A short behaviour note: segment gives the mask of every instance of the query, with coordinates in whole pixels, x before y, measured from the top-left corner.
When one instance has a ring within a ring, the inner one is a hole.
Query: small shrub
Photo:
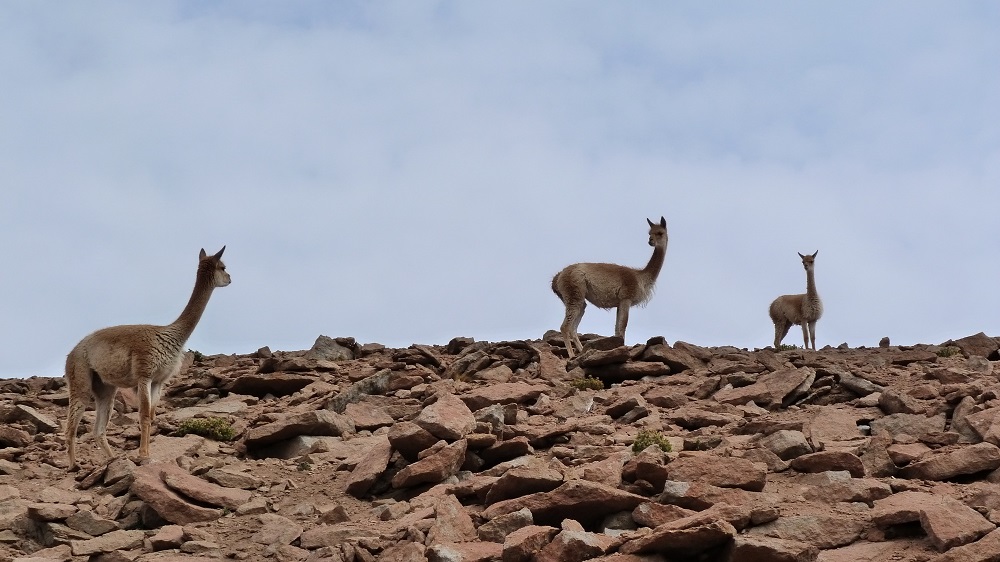
[[[936,352],[937,356],[944,358],[945,357],[950,357],[960,353],[960,349],[956,347],[944,347],[940,349]]]
[[[300,461],[297,466],[297,470],[303,472],[309,471],[312,467],[312,466],[309,462],[305,461]]]
[[[790,344],[780,344],[777,351],[787,351],[794,350],[798,349],[798,346]]]
[[[199,363],[204,359],[204,355],[199,351],[195,350],[189,350],[191,349],[187,350],[193,354],[193,359],[194,363]]]
[[[578,378],[571,381],[570,385],[579,390],[591,389],[594,390],[600,390],[604,389],[604,383],[599,379],[587,376],[586,377]]]
[[[663,452],[670,452],[672,449],[670,442],[658,431],[652,430],[640,430],[637,435],[632,446],[633,453],[638,453],[653,445],[658,445]]]
[[[181,423],[175,433],[178,436],[183,436],[189,434],[195,434],[218,441],[230,441],[235,438],[236,433],[231,424],[227,419],[219,417],[209,417],[205,418],[194,418],[188,419]]]

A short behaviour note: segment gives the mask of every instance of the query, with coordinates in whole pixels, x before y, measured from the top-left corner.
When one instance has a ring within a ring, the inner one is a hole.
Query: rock
[[[476,530],[471,517],[456,497],[452,495],[446,495],[439,499],[435,508],[435,520],[427,534],[427,540],[428,544],[444,543],[465,542],[473,540],[477,537]]]
[[[759,440],[759,444],[776,454],[781,459],[787,461],[805,454],[811,453],[812,449],[805,436],[801,431],[791,430],[778,430]]]
[[[502,562],[533,562],[536,553],[549,543],[559,531],[556,527],[530,525],[516,530],[508,535],[503,542],[502,551]]]
[[[819,548],[805,542],[767,537],[758,537],[742,535],[738,535],[735,539],[730,555],[729,560],[743,562],[812,562],[817,560],[819,555]]]
[[[172,465],[167,465],[162,468],[161,477],[166,485],[173,490],[182,494],[186,497],[201,503],[234,510],[250,500],[251,493],[246,490],[222,487],[192,475],[180,468]]]
[[[234,380],[226,389],[230,393],[260,397],[269,395],[276,396],[290,396],[316,381],[315,376],[286,373],[276,373],[271,370],[263,370],[258,374],[246,374]]]
[[[820,549],[829,549],[850,544],[858,539],[866,526],[866,521],[833,514],[831,515],[812,515],[786,516],[765,524],[748,529],[747,535],[752,537],[761,536],[795,541],[810,544]]]
[[[458,396],[473,412],[494,404],[527,404],[536,400],[540,394],[547,391],[549,387],[542,385],[534,385],[522,382],[510,382],[477,387],[470,391]]]
[[[441,543],[430,546],[426,552],[428,562],[487,562],[501,559],[503,549],[500,544],[488,542],[469,542],[467,543]]]
[[[323,410],[316,410],[297,414],[289,415],[278,421],[253,428],[247,431],[244,442],[248,448],[258,448],[297,436],[303,435],[314,436],[339,436],[354,433],[355,429],[349,418],[331,411]]]
[[[685,350],[672,348],[664,343],[656,345],[648,346],[641,357],[641,361],[653,361],[663,363],[669,366],[672,373],[679,373],[685,371],[704,367],[704,362],[696,358]]]
[[[357,430],[375,430],[379,428],[393,425],[394,419],[383,410],[379,408],[359,403],[351,403],[346,406],[344,414],[349,418]]]
[[[489,505],[505,500],[539,492],[548,492],[557,488],[563,483],[563,476],[560,472],[543,466],[527,465],[522,467],[514,467],[503,474],[491,487],[486,497],[485,503]]]
[[[480,540],[492,542],[504,543],[508,535],[521,528],[533,525],[533,517],[531,511],[524,507],[523,509],[503,515],[497,517],[481,525],[477,531],[477,535]]]
[[[106,553],[135,548],[142,545],[146,534],[140,530],[117,530],[89,540],[70,541],[70,545],[73,556],[89,556],[101,553]]]
[[[463,439],[446,446],[439,451],[403,468],[391,479],[392,488],[404,488],[426,483],[437,483],[456,473],[464,462],[468,443]]]
[[[418,457],[419,453],[435,444],[438,439],[428,431],[413,422],[405,421],[396,423],[391,427],[387,435],[392,448],[400,452],[407,460],[416,461]]]
[[[413,422],[437,438],[449,441],[454,441],[462,438],[473,430],[476,426],[476,421],[470,409],[462,400],[450,393],[442,393],[434,403],[424,408]]]
[[[131,492],[145,502],[161,517],[165,520],[175,524],[183,525],[191,523],[214,520],[222,515],[221,510],[208,508],[196,505],[185,500],[165,484],[163,474],[165,470],[172,470],[173,465],[161,464],[150,464],[138,468],[135,472],[135,479],[130,488]]]
[[[944,345],[953,345],[959,348],[966,357],[974,356],[978,356],[996,360],[996,355],[1000,346],[996,339],[988,336],[985,333],[981,332],[976,334],[948,342]]]
[[[84,509],[77,512],[66,518],[66,525],[71,528],[88,534],[95,537],[120,529],[117,522],[97,516],[93,511]]]
[[[878,526],[885,527],[918,521],[936,548],[942,552],[950,548],[972,542],[996,529],[995,525],[989,522],[973,509],[950,497],[912,491],[898,493],[875,502],[873,513],[873,520]]]
[[[648,500],[642,496],[626,492],[606,485],[580,480],[571,480],[549,492],[541,492],[499,502],[488,507],[483,513],[487,520],[528,507],[532,514],[536,523],[558,523],[567,518],[598,520],[611,513],[633,509]]]
[[[848,471],[854,478],[861,478],[865,476],[865,466],[859,457],[846,451],[821,451],[800,456],[792,459],[790,465],[792,469],[800,472],[811,473],[843,470]]]
[[[391,458],[392,448],[390,441],[387,437],[381,437],[371,448],[361,461],[356,465],[348,479],[346,487],[347,493],[355,497],[360,498],[366,494],[386,469]]]
[[[900,470],[900,475],[906,478],[910,478],[930,480],[944,480],[958,476],[975,474],[981,472],[994,470],[1000,467],[1000,448],[990,443],[981,443],[977,444],[961,446],[951,449],[942,449],[932,452],[920,460],[905,467]]]
[[[327,336],[320,335],[305,356],[310,359],[330,361],[347,361],[355,358],[355,353],[351,348],[341,344],[336,340]]]
[[[624,554],[662,553],[671,556],[692,556],[730,543],[736,535],[736,529],[726,521],[718,519],[685,528],[674,528],[671,523],[661,525],[648,534],[636,539],[626,542],[618,551]]]
[[[697,481],[703,483],[724,488],[739,488],[750,491],[760,491],[764,489],[767,471],[766,466],[739,457],[722,457],[710,454],[699,454],[688,456],[682,455],[667,465],[667,475],[670,480],[689,482]]]
[[[794,368],[768,373],[760,377],[756,383],[744,387],[719,390],[714,396],[715,400],[729,404],[746,404],[752,401],[760,406],[775,405],[780,405],[793,400],[811,385],[816,375],[815,370],[809,367]]]
[[[538,562],[580,562],[600,556],[608,552],[616,543],[616,539],[604,534],[587,532],[581,529],[566,529],[564,524],[564,529],[558,534],[535,556],[534,560]]]

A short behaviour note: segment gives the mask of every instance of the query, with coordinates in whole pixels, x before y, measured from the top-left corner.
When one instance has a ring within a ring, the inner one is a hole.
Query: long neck
[[[814,278],[814,272],[811,268],[807,270],[807,285],[806,294],[808,298],[813,299],[818,298],[818,294]]]
[[[640,273],[648,277],[652,281],[656,280],[664,262],[666,246],[655,246],[651,257],[645,268]]]
[[[192,294],[186,306],[177,319],[169,326],[183,343],[191,336],[205,309],[214,289],[210,275],[199,272]]]

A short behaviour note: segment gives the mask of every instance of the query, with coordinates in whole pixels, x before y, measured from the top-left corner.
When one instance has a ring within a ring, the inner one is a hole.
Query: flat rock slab
[[[73,556],[84,556],[130,549],[142,546],[145,536],[145,532],[141,530],[119,530],[88,540],[69,541]]]
[[[468,444],[466,440],[462,439],[451,444],[434,453],[403,468],[391,479],[392,488],[404,488],[427,483],[437,483],[452,475],[456,474],[464,462]]]
[[[620,490],[610,486],[584,480],[572,480],[549,492],[536,493],[496,503],[488,507],[484,512],[484,517],[489,519],[526,508],[532,512],[536,524],[544,525],[549,524],[558,525],[565,519],[589,520],[594,519],[598,520],[608,515],[622,511],[630,511],[639,505],[648,501],[645,497]]]
[[[388,438],[384,436],[379,436],[379,440],[371,446],[368,452],[356,466],[349,476],[346,488],[347,493],[358,498],[363,497],[386,469],[390,460],[392,452],[392,447]]]
[[[228,389],[231,393],[263,397],[269,394],[278,397],[291,395],[316,381],[316,376],[299,375],[287,373],[263,373],[243,375],[234,380]]]
[[[674,460],[666,466],[669,480],[691,482],[697,481],[724,488],[737,488],[758,492],[763,490],[766,483],[767,467],[762,463],[757,463],[738,457],[723,457],[711,454],[699,454],[688,456],[682,456]]]
[[[512,403],[525,404],[534,402],[539,395],[551,389],[545,385],[534,385],[523,382],[514,382],[510,383],[501,383],[478,387],[458,397],[473,411],[479,410],[494,404],[507,404]]]
[[[918,521],[935,547],[940,551],[972,542],[994,530],[996,526],[976,511],[963,503],[950,497],[922,492],[905,491],[875,502],[873,513],[873,522],[881,527],[885,527]]]
[[[794,392],[810,385],[816,376],[815,370],[809,367],[801,367],[773,372],[763,375],[753,384],[744,387],[723,389],[715,393],[714,399],[722,403],[738,405],[746,404],[752,401],[761,406],[774,405],[779,405]]]
[[[866,522],[860,519],[836,515],[802,515],[782,517],[767,524],[749,528],[746,533],[751,536],[762,536],[802,542],[812,545],[820,549],[828,549],[851,544],[860,537],[866,526]]]
[[[806,454],[792,459],[790,464],[791,468],[799,472],[812,473],[831,471],[848,471],[852,477],[861,478],[865,476],[865,466],[859,457],[846,451],[821,451],[814,453]]]
[[[250,500],[252,493],[246,490],[235,488],[228,488],[207,481],[191,474],[177,466],[165,464],[161,476],[165,484],[170,488],[186,497],[201,503],[234,510]]]
[[[165,470],[180,469],[174,465],[166,463],[160,463],[138,467],[135,472],[135,478],[131,486],[131,492],[142,500],[164,519],[172,523],[180,525],[217,519],[222,515],[221,509],[212,509],[196,505],[187,501],[172,489],[168,487],[164,481],[163,474]]]
[[[450,393],[442,393],[434,403],[424,408],[413,422],[439,439],[454,441],[462,438],[473,430],[477,423],[470,409],[461,399]]]
[[[244,442],[247,447],[261,447],[301,435],[316,436],[341,436],[346,434],[355,433],[353,423],[347,417],[328,410],[316,410],[287,416],[281,420],[248,430]]]
[[[963,475],[970,475],[986,471],[990,471],[1000,468],[1000,448],[993,444],[984,442],[972,445],[958,446],[956,448],[940,449],[932,452],[920,460],[901,469],[899,474],[905,478],[921,479],[939,481]]]
[[[745,562],[812,562],[817,560],[819,555],[819,548],[805,542],[767,537],[758,537],[742,535],[738,535],[735,539],[731,552],[731,560]]]
[[[626,542],[619,550],[623,554],[662,553],[667,555],[684,556],[690,556],[731,542],[737,533],[735,528],[727,522],[719,519],[702,524],[686,528],[671,528],[669,524],[657,528],[643,537]]]

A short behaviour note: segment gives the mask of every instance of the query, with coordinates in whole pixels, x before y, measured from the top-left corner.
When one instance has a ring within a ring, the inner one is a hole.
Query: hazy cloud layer
[[[304,349],[321,333],[396,346],[444,342],[457,335],[489,340],[536,338],[561,323],[563,308],[548,286],[553,273],[573,261],[607,261],[642,267],[649,256],[645,219],[667,218],[671,241],[654,300],[631,314],[629,343],[657,335],[708,345],[765,346],[774,337],[766,308],[776,295],[804,291],[805,278],[796,253],[819,251],[815,276],[827,310],[817,329],[819,344],[873,345],[886,334],[896,343],[933,343],[982,331],[998,336],[997,204],[1000,200],[1000,6],[986,2],[798,3],[415,2],[0,4],[0,231],[5,263],[0,280],[0,376],[60,375],[65,354],[85,334],[104,325],[172,322],[190,295],[199,248],[225,251],[233,285],[217,291],[188,346],[206,353],[247,353],[267,344],[274,349]],[[613,334],[614,315],[589,306],[580,330]],[[796,327],[785,343],[802,343]]]

